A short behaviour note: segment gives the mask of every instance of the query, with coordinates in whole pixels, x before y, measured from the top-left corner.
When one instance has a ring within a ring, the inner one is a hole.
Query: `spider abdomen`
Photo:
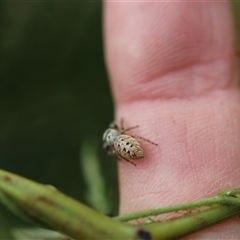
[[[139,159],[144,158],[144,153],[142,148],[139,142],[134,138],[128,135],[122,134],[115,139],[114,143],[114,147],[118,154],[123,157],[127,159]]]

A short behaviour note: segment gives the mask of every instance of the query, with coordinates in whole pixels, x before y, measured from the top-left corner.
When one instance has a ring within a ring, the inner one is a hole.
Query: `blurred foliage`
[[[79,164],[79,151],[82,144],[89,135],[99,140],[98,149],[99,159],[103,160],[101,165],[107,184],[107,188],[112,190],[110,199],[117,207],[117,190],[116,163],[102,151],[102,133],[113,119],[113,106],[104,62],[103,49],[101,2],[84,2],[0,2],[1,13],[0,18],[1,41],[0,92],[1,96],[0,109],[0,164],[2,168],[42,183],[53,185],[67,194],[81,201],[86,203],[85,192],[86,184],[82,176]],[[0,205],[0,239],[11,239],[9,235],[10,226],[26,226],[25,224],[13,216]]]
[[[87,186],[86,190],[85,195],[89,204],[95,209],[99,211],[104,214],[111,215],[112,211],[113,213],[112,207],[112,203],[109,199],[109,193],[110,193],[109,189],[106,189],[106,184],[104,176],[101,171],[100,160],[97,155],[97,147],[99,142],[96,138],[89,137],[82,145],[80,151],[80,167],[82,171],[81,173]]]
[[[86,202],[84,194],[86,190],[86,185],[79,167],[79,151],[82,144],[89,136],[94,136],[101,142],[102,134],[113,117],[113,107],[108,80],[104,63],[103,48],[101,2],[96,1],[92,2],[83,1],[75,2],[8,2],[0,2],[1,13],[0,18],[0,29],[1,33],[0,46],[1,63],[0,68],[0,115],[0,164],[2,168],[42,183],[53,185],[67,194],[81,201]],[[116,162],[104,153],[99,143],[98,156],[101,161],[101,167],[106,180],[107,186],[112,192],[110,199],[116,207],[118,196],[117,191]],[[0,205],[0,239],[11,239],[9,233],[12,226],[26,226],[26,224],[15,217]],[[236,17],[238,38],[240,34],[240,2],[233,2],[233,8]]]

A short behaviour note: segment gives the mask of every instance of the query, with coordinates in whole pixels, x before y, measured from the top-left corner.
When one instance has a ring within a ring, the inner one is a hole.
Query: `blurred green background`
[[[1,13],[0,18],[1,42],[0,91],[1,95],[0,110],[0,168],[13,172],[42,183],[54,185],[60,190],[82,202],[88,203],[85,195],[86,185],[81,172],[79,161],[79,152],[83,143],[87,141],[97,143],[97,151],[109,191],[109,197],[114,203],[116,214],[117,204],[117,173],[115,160],[107,156],[106,152],[102,150],[102,133],[113,119],[113,105],[104,61],[102,29],[102,5],[100,1],[88,2],[83,2],[4,2],[0,3]],[[10,239],[9,231],[11,227],[26,225],[6,210],[0,204],[0,239]]]
[[[83,143],[97,142],[96,150],[101,163],[101,168],[107,185],[109,200],[114,203],[109,213],[116,214],[118,203],[117,177],[116,162],[102,150],[102,134],[113,117],[113,105],[104,61],[102,27],[102,3],[97,1],[91,2],[17,2],[0,2],[1,11],[0,20],[1,43],[0,90],[1,95],[0,106],[0,168],[13,172],[42,183],[54,185],[60,190],[84,203],[88,203],[86,197],[86,183],[81,172],[79,161],[79,152]],[[12,227],[27,226],[26,224],[7,211],[0,204],[0,239],[12,239],[9,232]],[[239,19],[240,3],[234,2],[234,8],[235,14],[238,18],[236,26],[239,35],[240,23]]]

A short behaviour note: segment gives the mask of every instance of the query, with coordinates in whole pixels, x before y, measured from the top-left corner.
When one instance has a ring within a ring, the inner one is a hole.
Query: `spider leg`
[[[138,125],[136,126],[130,127],[126,129],[124,129],[124,120],[125,119],[121,118],[120,125],[120,132],[122,133],[126,133],[124,132],[140,127]]]
[[[119,161],[122,159],[127,161],[128,162],[132,164],[136,167],[137,165],[131,161],[123,157],[120,157],[119,155],[115,153],[115,158]]]
[[[124,118],[121,118],[120,123],[120,131],[124,131]]]
[[[124,133],[128,131],[139,127],[139,125],[135,125],[137,126],[130,127],[126,129],[122,129],[124,130],[120,133]]]
[[[138,138],[148,142],[154,145],[158,146],[159,145],[147,139],[137,135],[132,135],[133,138]]]

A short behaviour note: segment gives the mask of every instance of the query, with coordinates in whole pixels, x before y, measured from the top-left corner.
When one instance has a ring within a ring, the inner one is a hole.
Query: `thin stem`
[[[240,207],[240,199],[235,197],[223,195],[224,196],[219,195],[211,198],[205,199],[190,203],[183,204],[156,209],[148,210],[124,215],[115,217],[114,219],[124,222],[128,221],[145,217],[147,217],[161,214],[166,213],[190,209],[205,206],[209,206],[213,204],[218,204],[229,205],[227,204],[234,205],[239,205]],[[236,193],[240,193],[239,189]]]
[[[152,239],[156,240],[169,239],[178,239],[182,237],[187,236],[192,233],[205,229],[211,226],[229,219],[239,215],[240,213],[240,206],[234,205],[229,205],[217,204],[209,207],[200,211],[182,216],[183,217],[173,219],[168,221],[164,221],[160,223],[156,223],[148,224],[142,227],[143,229],[148,231],[151,233]]]

